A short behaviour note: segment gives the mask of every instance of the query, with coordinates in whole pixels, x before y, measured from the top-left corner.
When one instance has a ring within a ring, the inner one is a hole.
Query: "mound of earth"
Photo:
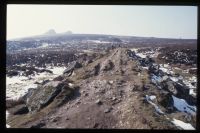
[[[191,120],[185,118],[189,114],[178,111],[173,105],[173,100],[172,95],[176,95],[172,93],[174,88],[173,84],[165,83],[159,83],[166,86],[165,89],[159,89],[157,84],[153,84],[151,80],[152,76],[148,69],[143,69],[140,63],[144,62],[144,65],[149,64],[146,60],[142,61],[137,58],[132,58],[134,55],[124,48],[118,48],[109,51],[102,56],[98,56],[89,63],[82,63],[86,65],[79,64],[75,62],[68,67],[62,76],[61,80],[50,81],[45,84],[40,86],[30,92],[29,97],[25,100],[25,104],[29,111],[28,113],[12,115],[8,118],[7,123],[14,128],[95,128],[142,129],[179,129],[171,122],[175,115],[176,118],[185,122],[190,122],[195,128],[195,115],[190,115]],[[180,92],[176,89],[179,93],[188,93],[186,92]]]

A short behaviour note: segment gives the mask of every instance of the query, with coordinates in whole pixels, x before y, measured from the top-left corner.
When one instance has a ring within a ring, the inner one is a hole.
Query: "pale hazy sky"
[[[197,38],[197,6],[139,6],[123,5],[119,6],[115,5],[114,6],[110,5],[17,5],[11,4],[7,6],[7,38],[9,39],[29,36],[42,34],[50,29],[54,29],[58,33],[65,32],[69,30],[75,33],[102,34],[122,35],[143,36],[151,37],[178,38]]]

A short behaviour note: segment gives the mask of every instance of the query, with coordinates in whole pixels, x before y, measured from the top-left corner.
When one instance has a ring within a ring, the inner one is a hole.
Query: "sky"
[[[114,5],[23,5],[7,4],[7,39],[12,39],[16,38],[25,37],[42,34],[46,32],[50,29],[54,29],[58,33],[66,32],[70,30],[74,33],[99,34],[122,35],[134,36],[151,37],[172,38],[176,38],[197,39],[197,6],[148,6]]]

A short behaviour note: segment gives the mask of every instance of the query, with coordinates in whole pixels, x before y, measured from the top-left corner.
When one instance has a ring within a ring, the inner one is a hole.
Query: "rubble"
[[[111,106],[110,108],[106,108],[104,111],[104,113],[108,113],[112,110]]]
[[[42,123],[39,123],[30,127],[31,128],[40,128],[45,126],[47,124],[40,122]]]
[[[102,101],[98,99],[95,103],[99,105],[103,104],[102,103]]]

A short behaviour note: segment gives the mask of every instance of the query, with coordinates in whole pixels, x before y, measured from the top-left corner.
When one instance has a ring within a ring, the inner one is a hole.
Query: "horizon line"
[[[104,35],[117,36],[132,37],[140,37],[149,38],[153,38],[168,39],[186,39],[190,40],[189,39],[193,40],[197,40],[198,38],[199,37],[195,38],[186,38],[178,37],[180,38],[176,37],[177,38],[169,37],[163,37],[151,36],[147,36],[131,35],[126,35],[114,34],[98,33],[74,33],[71,31],[73,33],[68,34],[68,35],[78,34],[82,34],[97,35]],[[50,36],[62,34],[66,34],[66,36],[68,31],[66,31],[66,32],[58,32],[60,33],[55,32],[57,33],[50,35],[49,33],[49,35],[44,33],[42,34],[32,35],[28,36],[20,37],[9,38],[9,40],[6,36],[6,41],[8,41],[22,39],[34,37],[45,36]]]

